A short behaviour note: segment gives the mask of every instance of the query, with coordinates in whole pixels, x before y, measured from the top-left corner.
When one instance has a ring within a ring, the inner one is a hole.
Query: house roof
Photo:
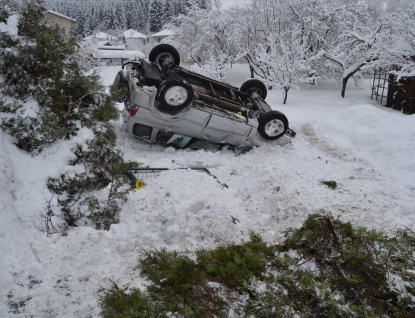
[[[63,18],[67,19],[73,22],[77,22],[78,21],[69,17],[54,11],[49,10],[46,12],[60,17]]]
[[[124,37],[127,38],[138,38],[147,39],[147,36],[133,29],[130,29],[124,32],[123,33]]]
[[[125,51],[125,46],[121,45],[120,46],[106,45],[101,45],[103,46],[98,46],[97,49],[100,50],[110,50]]]
[[[110,59],[118,59],[123,58],[128,59],[137,58],[141,59],[145,58],[145,56],[141,51],[111,50],[97,50],[95,54],[96,59],[97,58]]]
[[[166,29],[151,35],[153,37],[169,36],[173,35],[174,34],[173,31]]]
[[[114,37],[106,33],[102,32],[97,32],[93,34],[94,37],[100,39],[107,39],[112,37]]]

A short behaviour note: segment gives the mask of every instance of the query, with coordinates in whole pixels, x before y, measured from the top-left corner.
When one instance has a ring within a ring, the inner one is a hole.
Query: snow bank
[[[269,91],[267,100],[272,107],[285,113],[297,134],[292,143],[282,147],[273,142],[264,141],[261,146],[237,157],[232,151],[224,150],[219,152],[180,150],[149,144],[128,136],[121,119],[115,123],[118,135],[118,145],[124,152],[124,158],[140,162],[145,166],[174,169],[155,175],[142,175],[145,185],[143,189],[132,192],[120,215],[120,223],[111,226],[110,231],[97,231],[87,225],[72,229],[65,238],[56,234],[48,237],[37,229],[45,200],[51,196],[45,185],[46,177],[56,177],[70,168],[66,163],[76,142],[93,137],[91,131],[84,128],[70,141],[56,143],[36,157],[32,157],[13,146],[11,137],[0,131],[0,218],[0,290],[0,317],[99,317],[97,298],[110,284],[110,279],[144,289],[147,283],[140,275],[138,258],[143,248],[166,248],[170,250],[189,250],[213,247],[224,242],[239,242],[249,239],[250,230],[260,234],[267,242],[276,242],[287,228],[300,226],[309,213],[324,211],[332,213],[344,221],[371,228],[393,230],[398,226],[415,224],[414,169],[412,165],[414,152],[414,116],[407,116],[370,103],[369,82],[365,89],[348,88],[345,99],[340,98],[340,88],[334,84],[319,86],[303,86],[303,90],[290,92],[287,105],[282,105],[281,90]],[[228,71],[230,83],[239,86],[249,74],[249,69],[238,66]],[[228,188],[223,187],[212,177],[202,172],[176,169],[194,165],[204,165],[222,182],[227,184]],[[101,68],[104,84],[111,84],[120,67]],[[334,180],[338,185],[335,191],[321,184],[320,180]]]

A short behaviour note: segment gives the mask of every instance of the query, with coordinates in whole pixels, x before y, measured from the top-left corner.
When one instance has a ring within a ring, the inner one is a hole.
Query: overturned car
[[[114,86],[125,90],[126,94],[116,98],[118,102],[124,102],[125,106],[123,116],[129,134],[143,140],[177,148],[210,148],[228,145],[244,149],[248,149],[259,145],[258,138],[263,138],[267,140],[276,140],[287,134],[293,137],[295,133],[290,129],[286,116],[280,112],[272,110],[265,100],[267,93],[265,85],[257,79],[248,80],[239,88],[220,82],[190,71],[180,66],[180,55],[172,45],[162,44],[153,48],[149,55],[149,61],[142,59],[128,62],[123,64],[114,81]]]

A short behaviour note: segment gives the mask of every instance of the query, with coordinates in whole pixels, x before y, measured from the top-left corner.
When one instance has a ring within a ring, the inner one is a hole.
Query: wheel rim
[[[261,97],[263,96],[262,91],[260,88],[254,87],[256,88],[253,88],[249,89],[247,93],[250,95],[254,94],[252,93],[256,93]]]
[[[175,63],[175,59],[173,55],[174,54],[172,54],[168,52],[164,52],[159,54],[158,54],[155,59],[156,64],[160,65],[164,65],[170,63],[170,62],[174,64]]]
[[[271,137],[274,137],[279,135],[283,133],[284,131],[284,124],[281,120],[277,119],[274,119],[266,123],[264,130],[267,135]]]
[[[183,87],[179,86],[174,86],[168,89],[167,88],[165,95],[165,102],[171,106],[180,106],[185,103],[185,102],[188,98],[188,94],[187,90]]]

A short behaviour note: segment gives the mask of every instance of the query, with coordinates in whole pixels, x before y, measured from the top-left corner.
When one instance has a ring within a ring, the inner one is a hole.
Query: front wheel
[[[287,132],[288,126],[288,120],[285,115],[280,112],[276,111],[271,111],[266,113],[259,119],[258,132],[264,139],[269,140],[275,140],[283,136]]]
[[[261,81],[257,79],[250,79],[242,84],[240,88],[240,91],[248,95],[252,95],[253,93],[257,93],[264,101],[267,95],[267,90],[265,84]]]
[[[161,44],[159,45],[158,45],[152,49],[149,55],[149,59],[150,61],[155,63],[160,66],[166,65],[170,63],[177,65],[181,64],[180,63],[180,56],[176,48],[171,45],[167,44]]]

